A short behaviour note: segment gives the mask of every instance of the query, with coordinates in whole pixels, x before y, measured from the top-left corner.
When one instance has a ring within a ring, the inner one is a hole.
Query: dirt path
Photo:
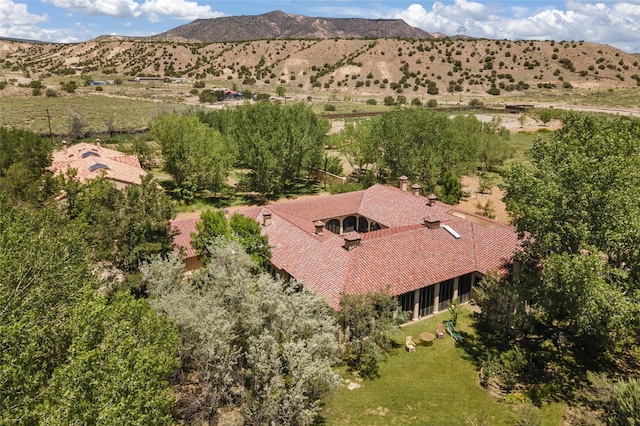
[[[478,204],[485,205],[489,201],[495,214],[495,220],[508,225],[510,219],[502,199],[504,195],[504,191],[494,185],[489,193],[481,193],[479,190],[479,178],[475,176],[464,176],[461,180],[463,192],[469,194],[469,196],[461,200],[457,207],[469,212],[478,214],[480,210],[477,206]]]

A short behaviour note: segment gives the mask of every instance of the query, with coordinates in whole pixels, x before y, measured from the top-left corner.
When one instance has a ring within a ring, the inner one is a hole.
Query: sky
[[[520,39],[568,41],[583,40],[589,42],[608,44],[630,53],[640,53],[640,0],[613,1],[491,0],[483,1],[461,0],[423,1],[371,0],[261,0],[255,1],[231,0],[0,0],[0,37],[20,38],[43,41],[71,43],[85,41],[103,35],[148,36],[157,34],[198,19],[243,15],[258,15],[278,9],[286,13],[310,16],[385,19],[402,19],[409,24],[431,33],[438,32],[448,35],[464,34],[471,37],[515,40]]]

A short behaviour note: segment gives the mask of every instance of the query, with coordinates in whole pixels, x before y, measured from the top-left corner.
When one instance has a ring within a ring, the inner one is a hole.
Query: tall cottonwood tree
[[[158,259],[142,268],[143,279],[151,295],[151,303],[157,311],[165,314],[179,326],[182,339],[181,354],[183,375],[178,386],[184,395],[177,403],[177,415],[188,422],[216,421],[223,407],[240,407],[247,424],[312,424],[320,409],[320,398],[338,385],[339,379],[330,366],[337,360],[336,326],[329,307],[319,296],[303,288],[298,291],[267,275],[256,276],[251,272],[255,265],[239,244],[221,237],[213,241],[208,251],[211,261],[184,283],[180,260],[174,256],[165,261]]]
[[[637,169],[640,159],[638,144],[640,137],[640,120],[616,117],[599,117],[585,114],[569,113],[563,116],[564,127],[546,137],[537,138],[530,152],[531,165],[517,164],[511,167],[505,175],[505,202],[513,218],[513,223],[524,238],[525,250],[522,256],[523,277],[528,283],[523,299],[531,302],[546,325],[563,329],[568,337],[599,350],[615,350],[615,343],[624,344],[626,340],[638,335],[640,283],[640,249],[636,239],[640,232],[640,199],[637,195],[640,179]]]
[[[259,103],[252,105],[244,105],[232,110],[213,111],[200,114],[200,119],[228,136],[237,144],[239,164],[250,169],[248,180],[248,188],[264,195],[278,195],[285,189],[291,186],[313,168],[322,166],[324,142],[330,127],[328,121],[317,116],[309,106],[299,103],[284,106],[268,103]]]
[[[164,162],[164,168],[173,178],[178,188],[192,188],[217,191],[222,189],[235,157],[235,147],[219,132],[200,122],[195,115],[188,116],[176,114],[159,115],[151,124],[152,133],[161,145]]]

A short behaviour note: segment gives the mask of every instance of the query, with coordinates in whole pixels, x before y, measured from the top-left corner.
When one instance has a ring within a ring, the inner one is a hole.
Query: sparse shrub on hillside
[[[369,105],[375,105],[377,104],[377,100],[372,98],[368,99],[367,99],[366,103]],[[640,80],[639,83],[640,85]]]
[[[335,105],[331,104],[325,104],[324,106],[324,110],[329,112],[331,111],[335,111],[336,109]]]

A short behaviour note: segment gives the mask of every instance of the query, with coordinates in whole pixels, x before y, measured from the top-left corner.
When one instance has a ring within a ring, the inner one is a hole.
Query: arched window
[[[370,231],[374,231],[382,229],[381,228],[381,226],[376,222],[372,222],[370,227]]]
[[[365,217],[361,216],[358,220],[358,224],[357,231],[360,233],[364,233],[368,232],[368,221]]]
[[[346,233],[350,232],[355,231],[356,227],[356,224],[357,220],[355,216],[347,216],[343,221],[343,232]]]
[[[325,228],[331,232],[335,234],[340,235],[340,221],[336,219],[330,219],[332,220],[327,221],[325,225]]]

